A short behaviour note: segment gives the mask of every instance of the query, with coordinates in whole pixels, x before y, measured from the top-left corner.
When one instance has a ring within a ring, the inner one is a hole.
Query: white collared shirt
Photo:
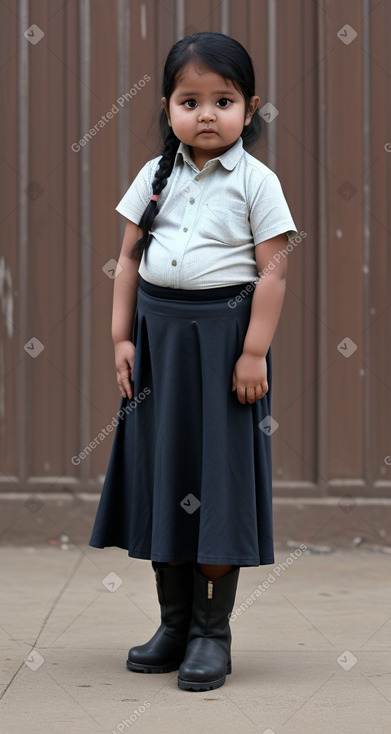
[[[171,175],[158,200],[158,212],[153,224],[153,236],[148,248],[146,258],[144,252],[139,268],[139,274],[148,282],[164,287],[194,289],[214,288],[251,282],[258,277],[255,255],[255,246],[277,235],[286,233],[288,238],[296,235],[297,231],[277,175],[245,150],[240,136],[235,144],[219,157],[209,160],[200,172],[192,159],[187,145],[180,142]],[[161,155],[145,164],[115,209],[137,225],[152,195],[152,183]]]

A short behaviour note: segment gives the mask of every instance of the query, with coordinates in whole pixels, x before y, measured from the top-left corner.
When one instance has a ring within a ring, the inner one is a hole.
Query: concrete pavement
[[[391,729],[391,612],[390,555],[360,549],[319,554],[296,551],[293,547],[277,553],[275,566],[242,569],[233,616],[233,671],[224,687],[207,693],[191,693],[178,690],[176,672],[163,675],[143,675],[129,672],[124,665],[129,645],[144,643],[155,631],[159,616],[153,573],[149,562],[132,560],[120,549],[101,550],[74,546],[63,537],[61,545],[45,547],[2,547],[0,551],[1,605],[1,734],[119,734],[123,732],[180,734],[256,732],[263,734],[339,734],[389,733]]]

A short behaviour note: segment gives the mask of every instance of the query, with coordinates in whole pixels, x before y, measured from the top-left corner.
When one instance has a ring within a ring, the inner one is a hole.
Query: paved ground
[[[3,546],[0,551],[0,571],[2,604],[0,638],[2,649],[0,680],[3,693],[1,704],[1,734],[118,734],[122,732],[199,734],[253,732],[264,734],[346,734],[389,733],[391,729],[391,592],[390,555],[359,548],[325,554],[303,553],[296,558],[294,548],[278,552],[275,565],[242,570],[235,608],[240,610],[233,622],[233,672],[224,687],[204,694],[179,691],[176,672],[158,676],[129,673],[124,664],[129,645],[144,642],[154,631],[159,618],[153,575],[148,561],[135,561],[118,549],[100,550],[72,545],[62,538],[62,545],[23,547]],[[253,601],[249,595],[257,588],[263,592]]]

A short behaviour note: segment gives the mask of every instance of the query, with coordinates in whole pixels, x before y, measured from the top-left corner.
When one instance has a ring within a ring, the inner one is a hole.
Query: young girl
[[[130,649],[127,664],[131,671],[161,673],[179,669],[178,684],[183,690],[204,691],[220,687],[231,669],[229,616],[233,608],[240,567],[273,564],[270,414],[271,364],[270,346],[280,314],[285,292],[286,258],[278,254],[297,231],[276,174],[243,149],[258,140],[261,126],[251,58],[238,42],[220,33],[203,32],[184,37],[171,48],[164,68],[161,127],[164,144],[161,155],[145,164],[116,208],[127,220],[114,289],[112,332],[121,405],[110,461],[90,542],[95,547],[117,546],[126,549],[131,557],[152,560],[161,610],[161,625],[148,643]]]

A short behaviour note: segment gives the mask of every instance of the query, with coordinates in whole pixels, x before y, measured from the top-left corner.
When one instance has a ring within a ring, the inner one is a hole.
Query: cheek
[[[243,127],[245,123],[245,119],[246,115],[245,116],[245,111],[244,109],[242,110],[238,110],[235,115],[235,125],[237,126],[241,126]]]
[[[174,125],[177,125],[184,129],[191,126],[193,123],[192,115],[186,113],[180,110],[179,111],[175,111],[171,118]]]

